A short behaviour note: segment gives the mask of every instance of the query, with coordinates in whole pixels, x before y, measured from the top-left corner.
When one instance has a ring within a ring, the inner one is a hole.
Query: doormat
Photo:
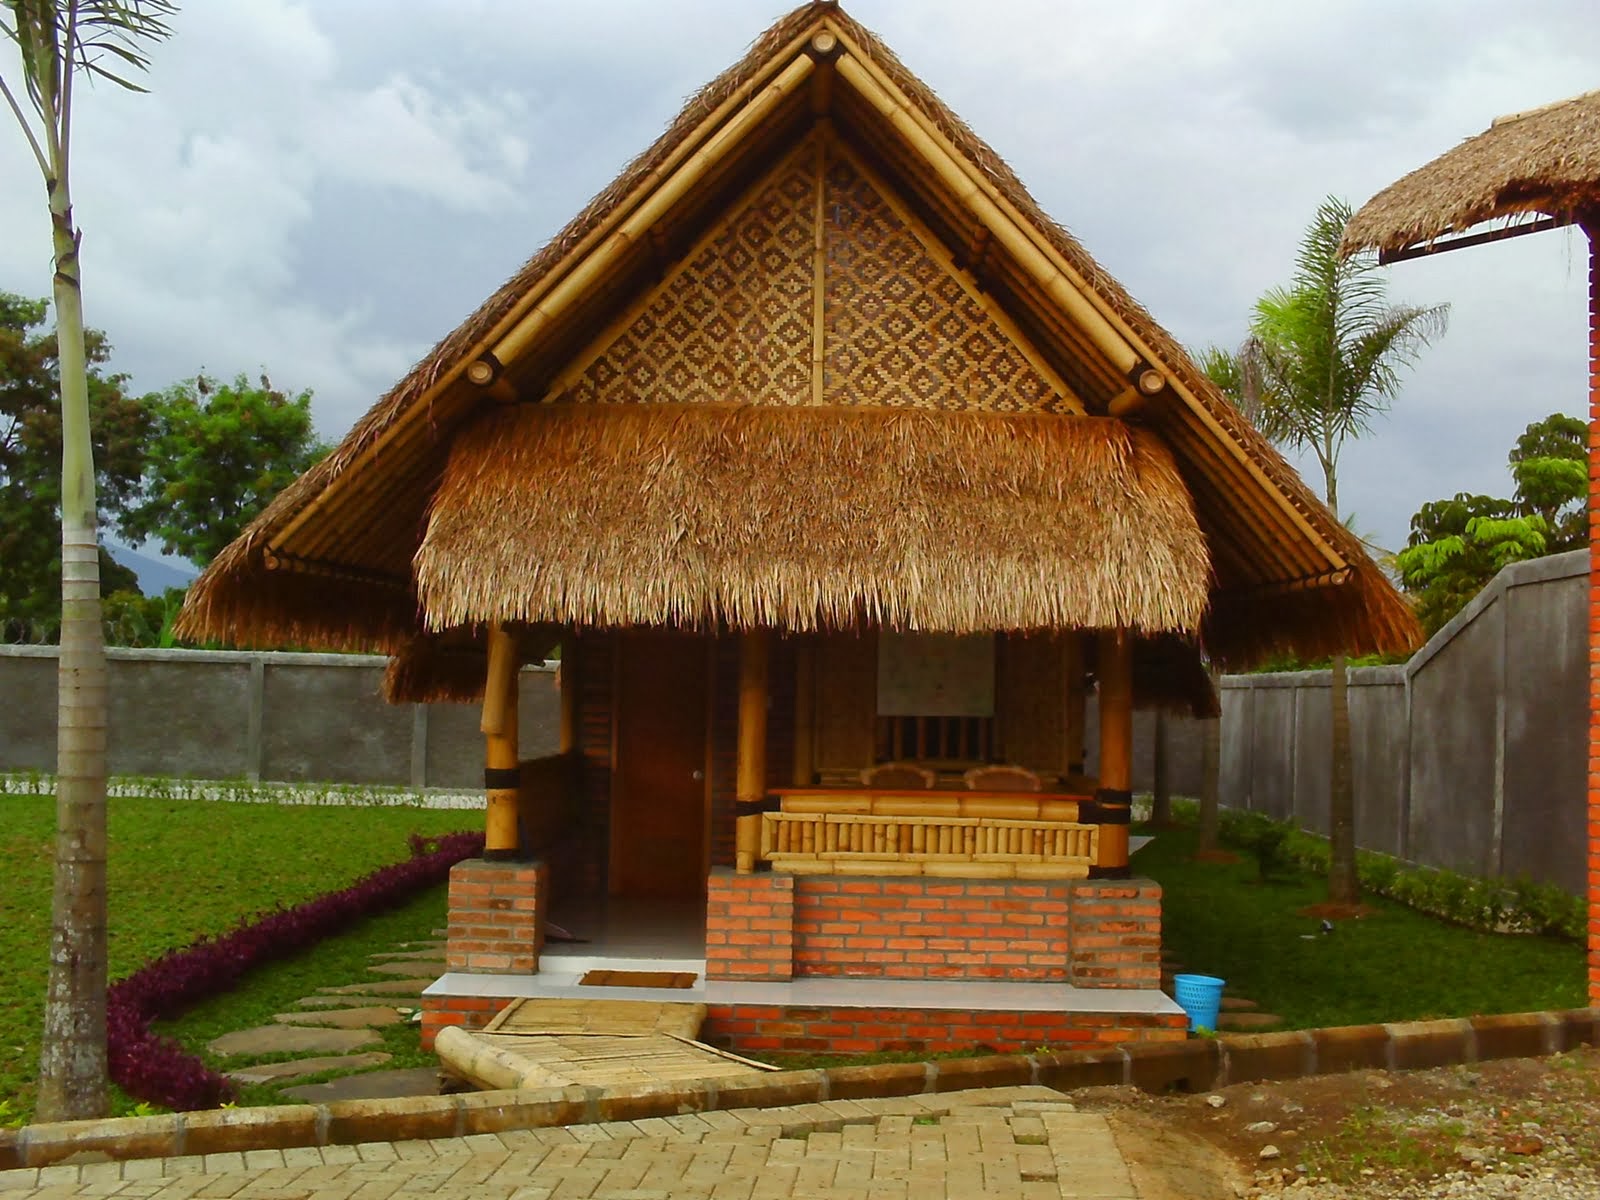
[[[694,972],[637,971],[594,969],[584,974],[579,981],[580,985],[598,986],[649,988],[686,989],[693,987],[698,977]]]

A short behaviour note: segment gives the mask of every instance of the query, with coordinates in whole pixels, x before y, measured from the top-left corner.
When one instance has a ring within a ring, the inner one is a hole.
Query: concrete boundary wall
[[[1357,837],[1361,846],[1423,864],[1490,876],[1531,876],[1580,894],[1586,890],[1587,602],[1589,555],[1581,551],[1510,565],[1404,665],[1353,669],[1349,679]],[[1319,833],[1327,833],[1330,765],[1329,671],[1224,677],[1220,797],[1225,805],[1262,812]]]
[[[387,660],[381,656],[260,652],[108,648],[110,691],[109,768],[112,775],[384,786],[414,789],[481,789],[484,758],[476,704],[387,704],[380,693]],[[0,771],[51,773],[56,766],[57,647],[0,645]],[[520,679],[519,745],[524,758],[554,753],[558,742],[559,706],[553,664],[525,668]]]

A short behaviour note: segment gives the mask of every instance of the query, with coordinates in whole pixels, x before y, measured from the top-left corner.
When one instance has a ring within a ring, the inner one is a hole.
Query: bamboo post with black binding
[[[484,859],[504,861],[520,858],[518,811],[520,772],[518,764],[518,704],[517,700],[518,650],[515,638],[496,622],[488,630],[488,664],[481,727],[486,739],[485,789],[487,805]]]
[[[1099,784],[1094,799],[1099,830],[1095,860],[1090,870],[1091,877],[1124,878],[1129,875],[1129,827],[1131,808],[1132,749],[1132,634],[1124,629],[1102,631],[1098,643],[1099,719]]]
[[[750,630],[739,635],[739,693],[736,786],[736,870],[741,873],[754,872],[759,854],[760,824],[766,793],[766,727],[768,703],[768,633],[764,630]]]

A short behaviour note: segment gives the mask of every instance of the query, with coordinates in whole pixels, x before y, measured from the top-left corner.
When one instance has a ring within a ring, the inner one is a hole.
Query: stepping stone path
[[[342,1029],[359,1029],[388,1026],[400,1023],[405,1017],[399,1010],[390,1006],[369,1006],[354,1008],[293,1013],[275,1014],[274,1021],[282,1024],[296,1026],[311,1026]]]
[[[1217,1032],[1258,1032],[1279,1027],[1283,1024],[1283,1018],[1276,1014],[1260,1012],[1258,1003],[1245,997],[1229,996],[1222,996],[1217,1024]],[[1163,951],[1161,983],[1162,989],[1170,995],[1174,992],[1174,976],[1186,972],[1187,968]]]
[[[399,1098],[437,1094],[439,1074],[436,1068],[426,1067],[369,1072],[317,1083],[282,1089],[284,1095],[310,1103],[322,1103],[335,1100]]]
[[[228,1072],[229,1078],[241,1083],[274,1085],[329,1071],[360,1072],[324,1082],[282,1089],[285,1096],[305,1100],[387,1098],[438,1093],[438,1072],[434,1067],[371,1071],[393,1059],[383,1051],[352,1053],[381,1042],[380,1029],[412,1021],[422,990],[445,971],[443,931],[438,940],[401,943],[390,950],[370,955],[367,980],[322,988],[296,1002],[297,1011],[275,1014],[271,1025],[228,1033],[210,1043],[210,1050],[220,1055],[252,1056],[294,1054],[294,1059],[240,1067]]]
[[[383,1052],[367,1052],[358,1054],[297,1059],[242,1068],[229,1072],[229,1077],[237,1082],[250,1083],[268,1083],[336,1070],[356,1071],[390,1062],[392,1056]]]

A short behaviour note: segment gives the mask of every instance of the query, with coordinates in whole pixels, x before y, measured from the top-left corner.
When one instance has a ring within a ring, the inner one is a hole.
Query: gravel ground
[[[1415,1072],[1366,1071],[1277,1083],[1242,1084],[1203,1096],[1146,1096],[1129,1089],[1092,1089],[1073,1096],[1084,1108],[1099,1109],[1169,1133],[1232,1168],[1230,1181],[1206,1194],[1261,1200],[1600,1200],[1600,1051],[1585,1050],[1550,1058],[1509,1060]]]

